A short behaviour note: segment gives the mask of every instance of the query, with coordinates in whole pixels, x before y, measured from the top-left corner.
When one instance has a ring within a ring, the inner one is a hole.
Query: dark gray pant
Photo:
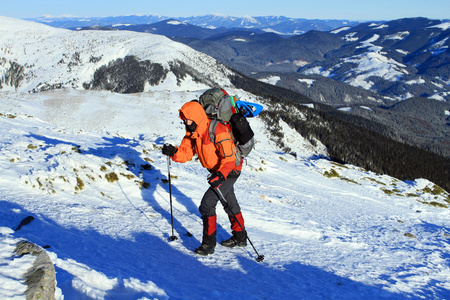
[[[202,216],[206,216],[210,217],[216,215],[216,207],[219,200],[222,204],[226,213],[230,216],[232,216],[232,214],[237,215],[240,211],[240,207],[237,201],[234,191],[234,184],[237,180],[239,176],[229,176],[227,180],[225,180],[219,188],[226,200],[226,202],[224,202],[214,188],[210,187],[205,193],[202,199],[200,204],[199,211]]]

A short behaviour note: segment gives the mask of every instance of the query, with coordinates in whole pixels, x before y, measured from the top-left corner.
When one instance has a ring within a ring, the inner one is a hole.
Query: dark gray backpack
[[[229,122],[232,115],[236,112],[234,109],[234,105],[233,101],[225,90],[218,88],[213,88],[208,90],[201,95],[199,99],[200,104],[202,105],[206,113],[210,119],[218,119],[227,122]]]
[[[201,95],[199,99],[200,103],[211,120],[209,128],[210,141],[215,142],[215,134],[214,134],[216,127],[219,122],[227,126],[231,134],[233,140],[242,157],[246,158],[254,147],[254,134],[247,119],[236,109],[235,102],[238,101],[237,96],[230,96],[225,90],[218,88],[214,88],[208,90]],[[240,163],[241,159],[236,158],[236,164]]]

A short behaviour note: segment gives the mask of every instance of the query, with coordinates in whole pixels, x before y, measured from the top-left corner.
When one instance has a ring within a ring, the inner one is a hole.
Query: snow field
[[[315,158],[301,137],[283,126],[292,148],[299,154],[297,158],[280,152],[268,138],[260,119],[251,119],[258,143],[245,164],[243,174],[235,186],[250,238],[259,254],[266,256],[264,262],[258,264],[252,247],[228,249],[218,245],[213,256],[199,257],[193,251],[201,242],[202,228],[198,205],[207,187],[205,171],[196,160],[183,164],[171,163],[174,228],[178,240],[170,242],[171,222],[166,158],[160,153],[163,143],[179,143],[184,133],[176,112],[183,103],[197,97],[201,92],[159,92],[128,95],[68,90],[62,90],[31,95],[1,93],[0,202],[2,237],[0,247],[5,247],[5,261],[19,260],[12,252],[13,243],[24,238],[41,246],[50,245],[47,251],[55,264],[59,297],[66,299],[220,299],[232,297],[240,299],[285,298],[324,299],[388,299],[422,298],[446,299],[449,291],[449,222],[448,193],[440,193],[432,183],[421,178],[408,183],[369,172],[353,166],[336,164],[325,159]],[[0,262],[0,270],[8,270],[13,276],[0,272],[0,293],[19,296],[25,289],[19,278],[30,263],[29,259],[20,267]],[[231,235],[228,218],[218,204],[218,242]],[[15,233],[11,231],[29,214],[36,219]]]

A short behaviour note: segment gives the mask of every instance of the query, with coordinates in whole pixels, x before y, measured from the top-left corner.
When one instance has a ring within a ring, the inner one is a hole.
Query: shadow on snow
[[[220,259],[218,252],[210,257],[201,257],[179,251],[168,239],[171,232],[165,233],[166,241],[149,233],[138,233],[131,239],[114,238],[101,234],[94,230],[81,230],[70,226],[62,227],[54,221],[40,215],[34,215],[35,220],[15,233],[15,237],[24,238],[39,245],[51,245],[49,251],[53,252],[62,260],[73,260],[103,274],[109,279],[117,279],[117,284],[113,289],[106,291],[105,299],[136,299],[142,297],[167,298],[163,295],[125,287],[125,280],[136,279],[143,284],[152,282],[171,299],[223,299],[227,298],[244,299],[279,299],[284,297],[288,299],[413,299],[414,296],[391,293],[378,286],[371,286],[345,278],[315,267],[296,262],[283,265],[282,269],[277,269],[264,263],[258,263],[252,258],[241,256],[242,250],[229,249],[237,254],[234,262],[230,262],[230,266],[240,265],[240,270],[219,266],[214,266],[213,262]],[[154,168],[142,172],[141,165],[149,165],[133,147],[138,146],[138,141],[119,138],[104,138],[105,143],[96,148],[80,149],[82,153],[109,159],[116,155],[129,163],[129,170],[145,181],[155,183],[148,189],[142,189],[142,198],[170,224],[170,212],[165,211],[155,198],[157,181],[168,192],[168,186],[160,180],[166,176]],[[0,226],[16,228],[22,219],[33,214],[16,204],[0,200]],[[90,299],[88,294],[75,288],[72,281],[73,277],[68,271],[56,267],[58,285],[66,299]],[[189,213],[200,215],[194,202],[180,192],[176,187],[172,186],[172,193],[184,200],[177,202],[184,205]],[[426,288],[428,294],[421,297],[445,298],[449,291],[435,286]],[[194,238],[183,236],[176,242],[191,250],[201,243]],[[66,141],[58,140],[30,134],[30,137],[44,141],[47,145],[70,144]],[[177,233],[188,232],[174,214],[174,226]],[[21,213],[13,213],[12,209],[20,209]]]

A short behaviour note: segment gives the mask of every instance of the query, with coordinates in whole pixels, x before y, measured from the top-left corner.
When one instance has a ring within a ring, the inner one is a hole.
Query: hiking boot
[[[245,229],[244,231],[238,232],[233,232],[233,236],[230,239],[222,241],[221,244],[222,246],[230,248],[236,247],[246,247],[247,245],[247,235]]]
[[[196,250],[195,248],[195,253],[200,254],[198,255],[206,256],[214,253],[214,251],[216,243],[216,215],[212,216],[208,216],[204,215],[203,217],[202,215],[203,225],[203,231],[202,242],[200,246]]]
[[[195,248],[195,253],[197,253],[199,255],[206,256],[210,254],[213,254],[214,252],[215,247],[210,245],[204,244],[202,243],[196,250]]]

